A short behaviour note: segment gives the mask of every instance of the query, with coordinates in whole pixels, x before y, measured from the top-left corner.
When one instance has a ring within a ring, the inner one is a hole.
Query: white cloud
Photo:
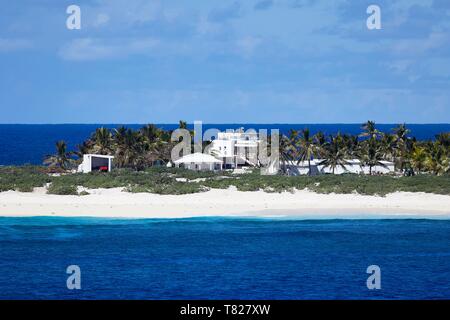
[[[414,55],[427,53],[431,51],[449,43],[449,34],[444,33],[433,32],[426,37],[428,38],[418,38],[410,39],[412,38],[401,39],[395,42],[392,42],[392,49],[395,53],[403,55]]]
[[[127,0],[126,2],[122,0],[99,0],[98,5],[93,8],[112,17],[116,23],[134,24],[138,24],[156,20],[162,15],[162,5],[160,0],[154,0],[150,1],[146,0]]]
[[[446,58],[435,58],[433,59],[429,59],[424,62],[425,67],[428,69],[430,75],[434,76],[447,78],[450,77],[450,59]]]
[[[94,25],[96,26],[100,26],[105,25],[109,22],[110,18],[108,14],[103,13],[99,13],[97,16],[95,22],[94,20]]]
[[[237,1],[234,2],[223,7],[219,7],[215,8],[210,12],[209,17],[210,20],[216,22],[224,22],[231,19],[237,18],[242,15],[241,9],[241,5],[242,4]]]
[[[411,66],[413,65],[414,61],[410,59],[401,59],[387,63],[386,64],[387,68],[397,74],[402,74],[410,70]]]
[[[137,54],[148,54],[158,43],[158,41],[153,39],[115,39],[115,41],[92,38],[80,38],[72,41],[61,49],[59,53],[62,58],[66,60],[73,60],[77,61],[116,58],[121,58]]]
[[[397,0],[395,1],[390,1],[389,4],[392,9],[400,11],[407,11],[416,6],[421,7],[430,8],[433,4],[433,0]]]
[[[0,52],[10,52],[20,50],[27,49],[32,47],[32,43],[30,40],[22,39],[16,39],[0,38]]]
[[[254,9],[257,10],[266,10],[273,6],[274,4],[273,0],[260,0],[254,5]]]
[[[411,83],[413,83],[422,78],[418,73],[420,69],[420,64],[416,61],[412,59],[400,59],[389,62],[381,64],[385,66],[390,70],[394,75],[402,77],[407,80]]]
[[[215,23],[210,22],[208,18],[204,15],[201,15],[198,20],[197,27],[196,26],[197,32],[198,34],[202,36],[207,35],[217,34],[220,30],[221,29],[219,25]]]
[[[247,36],[242,38],[237,41],[237,46],[238,50],[243,56],[247,58],[251,56],[254,52],[257,47],[261,44],[262,40],[257,37]]]

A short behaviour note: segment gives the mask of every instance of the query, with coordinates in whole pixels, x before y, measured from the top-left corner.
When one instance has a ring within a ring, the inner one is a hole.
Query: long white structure
[[[83,157],[83,161],[78,167],[78,172],[87,173],[95,171],[108,172],[112,170],[114,156],[105,155],[89,154],[84,154]]]
[[[183,167],[187,169],[200,171],[205,170],[222,170],[223,161],[220,160],[211,155],[202,153],[195,153],[189,154],[184,156],[179,159],[174,161],[175,167]]]
[[[334,174],[342,174],[346,173],[361,174],[370,174],[370,168],[362,163],[359,159],[350,159],[346,160],[348,164],[345,165],[345,170],[342,166],[337,166],[334,170]],[[308,161],[303,161],[297,164],[296,160],[286,163],[286,167],[289,175],[305,175],[309,174],[309,168]],[[310,161],[311,171],[311,175],[328,174],[333,174],[333,171],[331,167],[321,164],[323,161],[323,159],[313,159]],[[378,165],[372,167],[372,174],[390,174],[395,172],[394,163],[389,161],[379,161],[385,166]]]

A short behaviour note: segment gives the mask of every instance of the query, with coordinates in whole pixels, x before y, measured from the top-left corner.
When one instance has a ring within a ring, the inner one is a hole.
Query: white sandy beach
[[[38,188],[32,193],[23,193],[12,191],[0,193],[0,216],[16,217],[23,216],[62,216],[73,217],[78,216],[129,218],[173,218],[215,216],[247,216],[270,217],[327,218],[358,218],[362,217],[411,218],[441,218],[450,219],[450,196],[421,193],[398,192],[390,194],[385,197],[371,196],[366,196],[355,194],[319,194],[304,190],[292,193],[241,192],[234,189],[222,190],[215,189],[207,192],[185,195],[161,195],[144,193],[136,194],[124,192],[119,189],[101,189],[89,190],[90,195],[82,196],[63,196],[46,194],[44,188]]]

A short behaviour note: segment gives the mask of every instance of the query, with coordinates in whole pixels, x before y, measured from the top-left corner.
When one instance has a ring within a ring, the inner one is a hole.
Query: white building
[[[209,149],[209,153],[218,159],[222,160],[224,169],[235,169],[244,166],[256,166],[258,161],[257,158],[257,154],[259,142],[257,132],[245,132],[242,128],[235,131],[233,130],[229,130],[225,132],[219,132],[217,138],[211,142]]]
[[[202,153],[195,153],[189,154],[184,156],[179,159],[174,161],[175,167],[181,167],[192,170],[199,170],[197,171],[208,170],[212,171],[215,170],[221,170],[223,166],[223,161],[217,159],[211,155]]]
[[[346,173],[361,174],[369,174],[370,170],[368,166],[363,165],[359,159],[348,159],[350,160],[345,160],[349,163],[345,165],[345,169],[340,166],[335,167],[334,174],[342,174]],[[286,164],[288,175],[307,175],[309,172],[309,168],[308,161],[303,161],[297,164],[297,161],[292,161]],[[311,175],[328,174],[332,174],[333,172],[332,168],[328,166],[321,164],[324,159],[313,159],[310,161],[311,169]],[[372,167],[372,174],[390,174],[395,172],[394,163],[389,161],[379,161],[385,166],[378,165]]]
[[[314,159],[312,159],[308,165],[308,161],[305,161],[297,163],[297,161],[290,161],[285,164],[288,175],[294,176],[303,175],[307,175],[309,172],[311,166],[311,175],[317,175],[321,173],[320,170],[319,166],[320,160]],[[280,163],[280,167],[284,165]]]
[[[106,172],[110,172],[112,169],[112,164],[114,156],[105,155],[89,154],[84,154],[83,157],[83,161],[78,167],[78,172],[87,173],[95,171]]]

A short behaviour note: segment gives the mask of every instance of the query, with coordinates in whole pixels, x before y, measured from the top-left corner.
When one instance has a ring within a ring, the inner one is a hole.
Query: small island
[[[222,166],[207,169],[192,167],[176,168],[171,161],[171,151],[176,142],[171,140],[171,132],[163,130],[154,125],[147,125],[138,130],[122,127],[112,130],[100,127],[74,151],[68,151],[64,140],[56,143],[56,154],[45,157],[44,166],[0,166],[0,200],[2,216],[38,216],[42,215],[163,218],[205,216],[247,216],[350,217],[364,214],[436,217],[448,217],[450,213],[450,178],[449,173],[450,133],[439,133],[433,141],[419,141],[410,135],[406,125],[399,125],[388,134],[377,130],[375,123],[369,121],[362,125],[362,133],[357,136],[344,134],[326,135],[320,131],[312,136],[307,128],[280,136],[279,171],[271,175],[262,175],[260,166],[245,159],[229,162],[212,148],[208,157],[215,156]],[[114,166],[102,166],[89,173],[77,172],[86,154],[102,155],[107,159],[114,159]],[[187,122],[180,121],[179,128],[187,129]],[[359,169],[357,173],[349,169],[356,164]],[[206,141],[203,146],[214,145],[213,141]]]

